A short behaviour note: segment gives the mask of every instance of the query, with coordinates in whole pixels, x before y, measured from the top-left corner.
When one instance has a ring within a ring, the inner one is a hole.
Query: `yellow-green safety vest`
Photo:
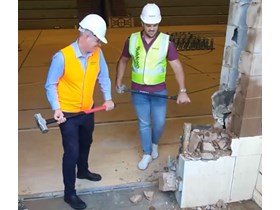
[[[168,50],[169,40],[169,35],[162,33],[160,33],[148,51],[147,53],[141,38],[141,32],[137,32],[132,34],[131,35],[129,41],[129,52],[131,56],[132,60],[132,81],[138,84],[154,85],[159,84],[165,81],[166,74],[167,60],[166,58]]]

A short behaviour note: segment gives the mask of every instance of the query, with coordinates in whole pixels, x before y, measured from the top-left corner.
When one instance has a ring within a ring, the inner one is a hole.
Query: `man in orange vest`
[[[96,81],[98,81],[101,90],[103,94],[104,101],[103,105],[106,107],[106,111],[114,109],[114,105],[111,94],[111,81],[109,77],[108,67],[101,49],[101,42],[108,43],[105,37],[106,31],[106,24],[103,18],[95,14],[90,14],[83,19],[79,24],[79,36],[74,42],[59,51],[53,56],[45,85],[47,98],[54,113],[54,118],[58,121],[61,133],[64,152],[62,162],[62,167],[64,187],[64,201],[69,204],[72,208],[79,210],[87,208],[86,203],[79,198],[76,193],[75,186],[76,176],[80,179],[87,179],[93,181],[100,181],[102,177],[98,174],[89,171],[88,160],[94,127],[94,113],[87,114],[67,119],[64,117],[68,113],[75,113],[88,110],[94,107],[94,103],[93,94]]]

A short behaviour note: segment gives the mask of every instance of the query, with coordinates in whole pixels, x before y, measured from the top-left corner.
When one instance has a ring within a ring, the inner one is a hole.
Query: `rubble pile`
[[[184,127],[184,134],[180,137],[181,143],[180,152],[186,159],[197,160],[214,160],[220,157],[225,156],[230,156],[232,151],[231,150],[231,140],[237,136],[227,130],[222,128],[218,128],[211,126],[195,126],[185,122]]]

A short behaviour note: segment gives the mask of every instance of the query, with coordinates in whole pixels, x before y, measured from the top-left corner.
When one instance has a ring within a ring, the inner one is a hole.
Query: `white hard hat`
[[[96,14],[89,14],[91,15],[87,15],[79,24],[81,28],[86,29],[90,31],[99,38],[102,42],[106,44],[108,43],[106,37],[105,39],[106,29],[106,23],[102,17]]]
[[[140,16],[141,20],[146,24],[157,24],[161,22],[161,16],[159,7],[155,4],[153,3],[149,3],[145,5]]]

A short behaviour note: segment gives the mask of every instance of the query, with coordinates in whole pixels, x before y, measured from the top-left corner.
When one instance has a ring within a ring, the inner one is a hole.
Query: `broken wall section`
[[[227,203],[252,199],[253,195],[256,191],[256,185],[259,174],[259,169],[262,153],[262,137],[260,136],[237,138],[230,132],[224,129],[219,129],[211,127],[191,125],[190,123],[184,123],[184,131],[181,144],[181,153],[179,154],[176,166],[176,187],[175,196],[181,208],[192,208],[207,205],[212,205],[221,200]]]
[[[240,137],[262,135],[262,60],[262,0],[231,0],[230,5],[227,30],[224,53],[223,63],[220,82],[220,90],[213,94],[212,99],[212,108],[213,116],[216,121],[216,126],[219,127],[227,128]]]
[[[181,138],[181,145],[179,153],[185,158],[189,160],[216,160],[221,157],[226,156],[230,156],[232,152],[231,147],[231,142],[233,138],[236,138],[236,136],[228,130],[214,127],[213,126],[209,126],[193,125],[189,123],[184,123],[184,130],[183,135],[179,138]]]
[[[247,40],[246,44],[242,52],[240,57],[239,72],[238,84],[234,98],[233,105],[231,122],[229,126],[230,130],[237,134],[241,137],[262,135],[262,0],[253,0],[248,9],[246,20],[246,24],[248,25]]]

